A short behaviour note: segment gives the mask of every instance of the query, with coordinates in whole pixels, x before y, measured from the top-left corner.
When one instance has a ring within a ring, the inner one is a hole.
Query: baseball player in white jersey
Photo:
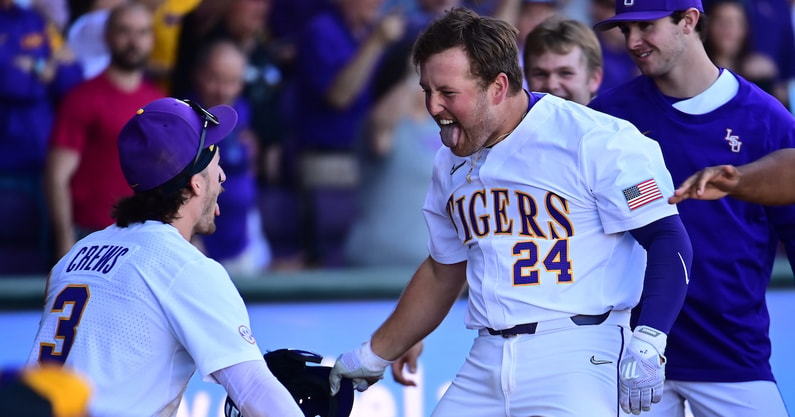
[[[674,190],[658,146],[628,123],[554,96],[523,91],[514,28],[502,21],[481,16],[467,9],[454,9],[428,27],[415,44],[413,54],[429,113],[439,122],[443,147],[437,155],[432,180],[423,210],[430,233],[429,257],[419,266],[387,321],[359,348],[340,355],[330,376],[332,392],[339,386],[341,377],[351,378],[359,391],[381,379],[386,368],[440,324],[466,285],[469,291],[465,326],[478,332],[464,365],[434,410],[433,416],[606,416],[618,416],[619,407],[639,413],[659,400],[664,379],[664,352],[666,335],[684,300],[692,249],[676,210],[663,198]],[[633,333],[629,330],[629,311],[643,296],[644,304]]]
[[[93,387],[90,409],[91,417],[175,416],[187,383],[197,368],[204,381],[221,383],[246,416],[304,416],[290,395],[269,371],[250,328],[247,308],[223,267],[203,254],[189,242],[193,235],[214,232],[214,217],[221,213],[216,202],[226,176],[219,164],[218,143],[234,128],[238,116],[230,106],[218,106],[205,110],[195,103],[165,97],[147,104],[130,119],[119,135],[118,147],[122,171],[135,194],[120,201],[113,210],[116,223],[81,240],[51,269],[43,315],[28,363],[60,363],[89,377]]]

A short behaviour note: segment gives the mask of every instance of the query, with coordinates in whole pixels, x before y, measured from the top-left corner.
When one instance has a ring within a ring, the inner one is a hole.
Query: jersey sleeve
[[[216,371],[241,362],[262,359],[262,354],[251,331],[249,315],[243,300],[224,268],[216,262],[209,259],[189,263],[174,280],[168,297],[161,300],[163,307],[177,338],[191,355],[204,381],[215,382],[211,374]]]
[[[442,147],[436,155],[432,179],[423,208],[423,212],[430,237],[428,245],[430,256],[436,261],[443,264],[453,264],[467,260],[467,252],[447,211],[447,200],[450,193],[445,191],[445,183],[449,184],[449,180],[445,181],[443,168],[448,160],[444,155],[450,151]]]
[[[617,233],[642,227],[658,219],[678,213],[676,206],[667,203],[667,198],[673,194],[674,187],[670,174],[666,168],[659,145],[654,141],[644,136],[629,123],[616,119],[619,128],[615,130],[599,128],[589,133],[583,141],[581,153],[586,180],[596,199],[599,213],[605,233]]]

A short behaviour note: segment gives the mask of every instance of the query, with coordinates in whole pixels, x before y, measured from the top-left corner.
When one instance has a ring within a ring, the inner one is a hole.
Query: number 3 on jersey
[[[51,314],[55,314],[64,313],[67,306],[71,305],[71,311],[66,315],[60,317],[55,332],[54,338],[56,342],[60,341],[60,350],[57,343],[40,343],[39,359],[39,363],[52,362],[64,363],[72,347],[82,315],[90,297],[90,293],[87,285],[70,285],[63,289],[58,295],[50,311]]]
[[[536,285],[540,283],[539,278],[539,268],[536,267],[539,261],[538,246],[533,240],[516,243],[513,248],[513,254],[516,256],[522,256],[514,263],[513,272],[513,285]],[[568,239],[560,239],[555,242],[547,253],[542,263],[547,272],[555,272],[557,276],[557,283],[569,283],[573,281],[571,270],[571,262],[568,258]]]

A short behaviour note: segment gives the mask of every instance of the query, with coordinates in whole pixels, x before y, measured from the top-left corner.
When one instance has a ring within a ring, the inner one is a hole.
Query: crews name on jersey
[[[106,275],[113,268],[120,257],[126,255],[130,250],[126,247],[115,245],[93,245],[80,248],[75,256],[70,262],[65,272],[82,271],[96,271]]]
[[[553,192],[546,192],[543,206],[548,218],[544,229],[539,222],[539,204],[531,194],[517,190],[511,194],[509,189],[501,188],[486,190],[477,190],[469,196],[451,196],[447,203],[447,212],[459,232],[459,225],[463,227],[464,245],[475,237],[481,238],[491,233],[498,235],[509,235],[514,234],[515,221],[518,235],[543,239],[557,239],[571,237],[574,233],[573,226],[568,216],[568,201]],[[509,212],[512,205],[516,209]],[[494,214],[487,214],[490,210]]]

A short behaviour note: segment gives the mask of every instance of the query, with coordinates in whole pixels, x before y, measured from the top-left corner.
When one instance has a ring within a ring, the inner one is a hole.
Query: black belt
[[[503,337],[509,337],[521,334],[533,334],[537,331],[538,323],[536,322],[534,323],[526,323],[517,325],[508,329],[500,330],[496,330],[489,328],[485,329],[492,335],[499,335]],[[593,325],[597,325],[603,323],[608,317],[611,311],[609,311],[599,315],[576,315],[569,318],[576,326]]]

